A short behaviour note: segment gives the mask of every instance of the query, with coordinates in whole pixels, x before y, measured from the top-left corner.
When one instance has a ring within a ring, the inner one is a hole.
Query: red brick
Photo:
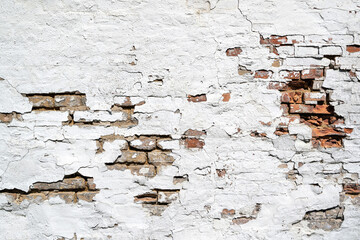
[[[330,127],[322,128],[318,127],[320,128],[313,128],[312,131],[312,136],[315,137],[333,136],[345,136],[345,133],[343,132]]]
[[[261,70],[257,70],[259,71],[255,71],[254,79],[255,78],[259,78],[266,79],[270,77],[271,77],[272,73],[271,71]]]
[[[281,36],[274,35],[270,36],[271,37],[265,39],[261,36],[260,40],[260,44],[272,44],[277,45],[286,44],[287,42],[287,37],[285,36]]]
[[[224,217],[231,216],[235,215],[235,210],[233,209],[227,210],[229,209],[223,209],[221,213],[221,216]]]
[[[189,129],[183,134],[186,136],[197,137],[201,136],[206,135],[206,132],[203,130],[199,130]]]
[[[226,50],[226,55],[229,56],[239,56],[237,55],[241,54],[242,50],[240,47],[236,47],[234,48],[230,48]]]
[[[284,103],[302,103],[302,94],[303,96],[302,92],[284,92],[283,94],[282,92],[281,102]]]
[[[283,112],[283,115],[288,115],[289,113],[289,106],[286,104],[281,104],[280,108]]]
[[[280,90],[284,89],[287,85],[286,83],[280,82],[270,82],[267,88],[270,89]]]
[[[348,53],[352,53],[359,52],[360,50],[360,45],[349,45],[346,47],[346,51],[350,52]]]
[[[250,136],[255,137],[265,137],[268,135],[265,133],[260,133],[255,130],[256,131],[251,131]]]
[[[207,99],[206,94],[202,94],[198,95],[187,95],[188,101],[191,102],[200,102],[207,101]]]
[[[319,68],[311,68],[313,69],[302,70],[301,74],[301,78],[304,79],[318,79],[323,77],[324,75],[324,70]]]
[[[360,185],[356,183],[349,183],[345,184],[343,188],[345,193],[348,194],[352,195],[356,195],[360,194]]]
[[[320,105],[312,106],[314,105],[296,104],[290,104],[290,113],[303,113],[322,114],[332,114],[331,109],[330,111],[330,106],[326,105]]]
[[[279,127],[281,126],[277,127],[275,132],[273,133],[278,136],[289,134],[288,127]]]
[[[344,132],[347,134],[351,134],[353,131],[353,129],[351,128],[344,128]]]
[[[312,141],[313,147],[317,147],[320,146],[324,148],[338,148],[342,147],[342,143],[340,139],[332,138],[324,138],[320,139],[313,139]]]
[[[300,72],[298,71],[280,71],[280,77],[286,79],[300,79]]]
[[[229,102],[230,98],[230,93],[224,93],[223,95],[222,93],[223,100],[221,101],[225,102]]]
[[[218,177],[224,177],[226,174],[226,170],[224,169],[216,169],[216,170]]]
[[[204,141],[194,138],[189,138],[185,139],[185,144],[186,148],[201,148],[205,145]]]
[[[304,102],[307,104],[317,104],[317,102],[325,102],[326,100],[326,95],[325,93],[315,92],[307,92],[305,93],[304,94]]]

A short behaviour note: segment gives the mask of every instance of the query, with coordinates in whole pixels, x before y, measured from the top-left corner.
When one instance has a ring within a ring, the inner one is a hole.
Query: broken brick
[[[290,113],[304,113],[323,114],[330,114],[333,112],[330,110],[330,106],[326,105],[316,105],[316,106],[301,104],[290,104]]]
[[[341,131],[337,130],[336,129],[327,127],[328,128],[313,128],[312,131],[312,136],[315,137],[332,136],[345,136],[345,133]]]
[[[311,68],[313,69],[302,70],[301,74],[301,78],[304,79],[319,79],[323,77],[324,75],[324,70],[319,68]]]
[[[153,151],[148,153],[148,159],[149,163],[150,163],[156,166],[166,164],[172,164],[175,160],[173,156],[172,156],[168,153],[161,151]]]
[[[130,141],[130,146],[136,149],[141,150],[151,150],[155,149],[156,145],[156,140],[148,137],[138,137],[140,138]]]
[[[281,98],[281,102],[284,103],[302,103],[302,94],[303,96],[302,92],[283,92]]]
[[[147,158],[146,153],[144,152],[128,150],[124,150],[126,151],[122,151],[122,155],[116,160],[116,162],[123,163],[145,163]]]
[[[352,53],[359,52],[360,50],[360,45],[349,45],[346,47],[346,51],[350,53]]]
[[[187,98],[189,102],[202,102],[207,101],[206,95],[205,94],[202,94],[198,95],[187,95]]]
[[[271,77],[272,73],[271,71],[261,70],[257,70],[259,71],[255,71],[254,79],[255,78],[259,78],[266,79]]]
[[[203,148],[203,147],[205,144],[205,142],[199,139],[193,138],[186,138],[185,140],[185,144],[186,148]]]
[[[230,93],[226,93],[222,94],[223,99],[221,100],[224,102],[229,102],[230,98]]]

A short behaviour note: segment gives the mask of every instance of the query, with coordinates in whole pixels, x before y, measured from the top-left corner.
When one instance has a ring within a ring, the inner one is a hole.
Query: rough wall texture
[[[0,239],[303,239],[360,239],[360,82],[360,0],[182,0],[178,1],[120,0],[31,0],[3,0],[0,4],[0,90]]]

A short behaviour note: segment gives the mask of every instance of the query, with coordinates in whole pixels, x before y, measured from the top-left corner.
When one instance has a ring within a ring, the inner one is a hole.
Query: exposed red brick
[[[206,135],[206,132],[203,130],[199,130],[189,129],[183,134],[186,136],[198,137],[201,136]]]
[[[360,185],[357,183],[348,183],[346,184],[345,184],[343,188],[345,193],[351,195],[359,195],[360,193]]]
[[[223,209],[221,213],[221,216],[224,217],[231,216],[235,215],[235,210],[233,209],[227,210],[229,209]]]
[[[287,84],[282,82],[270,82],[267,88],[270,89],[281,90],[287,86]]]
[[[328,127],[326,128],[313,128],[312,131],[312,136],[315,137],[332,136],[345,136],[345,133],[341,131],[337,130],[333,128]]]
[[[351,128],[344,128],[344,132],[347,134],[351,134],[353,131],[353,129]]]
[[[229,102],[231,95],[230,97],[230,93],[224,93],[223,95],[222,93],[223,100],[221,101],[225,102]]]
[[[323,77],[324,75],[324,70],[320,68],[311,68],[313,69],[303,70],[302,70],[301,74],[301,78],[304,79],[318,79]]]
[[[286,104],[281,104],[280,108],[283,112],[283,115],[288,115],[289,113],[289,106]]]
[[[360,45],[349,45],[346,47],[346,51],[350,52],[348,53],[352,53],[359,52],[360,50]]]
[[[262,125],[267,126],[271,126],[271,121],[266,123],[262,121],[259,121]]]
[[[250,135],[250,136],[255,137],[265,137],[268,135],[265,133],[260,133],[256,131],[252,131]]]
[[[280,77],[284,78],[285,79],[300,79],[300,72],[298,71],[280,71]]]
[[[318,139],[313,139],[312,141],[313,147],[317,147],[320,146],[324,148],[338,148],[342,147],[342,144],[341,139],[333,138],[322,138]]]
[[[232,221],[233,224],[239,225],[244,224],[248,222],[254,218],[248,217],[237,217],[239,218],[234,218]]]
[[[326,105],[316,105],[316,106],[301,104],[290,104],[290,113],[303,113],[322,114],[332,114],[332,111],[330,110],[330,106]]]
[[[287,37],[285,36],[281,36],[274,35],[270,36],[271,37],[264,39],[261,35],[260,40],[260,44],[272,44],[277,45],[286,44],[287,41]]]
[[[307,92],[305,93],[304,94],[304,100],[306,104],[312,104],[314,102],[325,102],[326,100],[326,95],[325,93],[315,92]]]
[[[259,71],[255,71],[254,79],[255,78],[259,78],[266,79],[270,77],[271,77],[272,73],[271,71],[261,70],[257,70]]]
[[[239,56],[237,55],[241,54],[242,50],[240,47],[236,47],[234,48],[230,48],[226,50],[226,55],[229,56]]]
[[[275,55],[279,55],[279,54],[276,47],[272,45],[270,45],[269,47],[268,45],[269,51],[270,53],[274,53]]]
[[[202,148],[205,144],[205,142],[199,139],[195,138],[186,138],[185,140],[185,144],[186,148]]]
[[[187,98],[189,102],[200,102],[207,101],[207,99],[206,94],[202,94],[198,95],[187,95]]]
[[[282,92],[281,102],[284,103],[302,103],[302,94],[303,96],[302,92],[284,92],[283,94]]]
[[[286,127],[277,127],[275,132],[273,133],[278,136],[279,136],[287,134],[289,134],[288,128]]]
[[[216,169],[216,170],[218,177],[224,177],[226,174],[226,170],[224,169]]]

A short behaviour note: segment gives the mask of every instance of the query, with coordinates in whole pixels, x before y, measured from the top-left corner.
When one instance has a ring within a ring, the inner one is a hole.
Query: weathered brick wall
[[[239,0],[135,1],[109,0],[45,1],[5,0],[0,3],[1,54],[0,59],[0,239],[306,239],[360,239],[360,11],[360,2],[356,0],[331,1],[327,0]]]

